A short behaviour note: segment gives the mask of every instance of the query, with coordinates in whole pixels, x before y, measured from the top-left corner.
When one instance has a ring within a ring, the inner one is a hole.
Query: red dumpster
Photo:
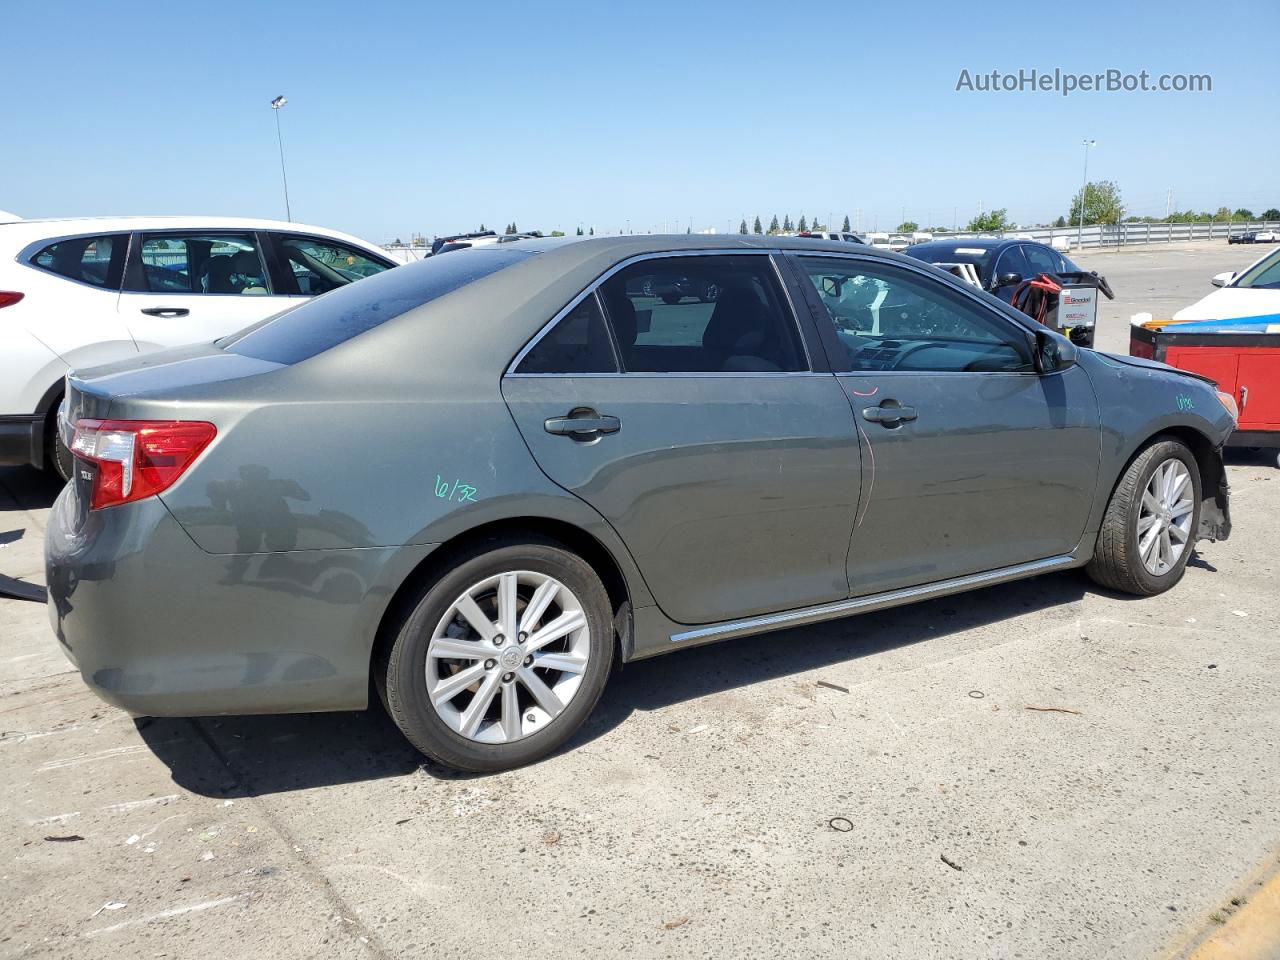
[[[1245,329],[1229,327],[1225,321],[1171,325],[1166,326],[1131,327],[1130,355],[1156,360],[1216,380],[1220,389],[1236,398],[1240,413],[1237,428],[1227,443],[1232,446],[1280,447],[1280,325],[1271,324],[1271,333],[1265,324],[1249,323]]]

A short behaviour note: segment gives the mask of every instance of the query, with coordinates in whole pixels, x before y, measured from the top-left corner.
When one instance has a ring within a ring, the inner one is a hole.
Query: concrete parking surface
[[[1145,601],[1105,593],[1079,573],[1046,577],[872,615],[694,650],[624,668],[581,735],[551,760],[492,777],[454,778],[426,768],[383,714],[136,721],[91,696],[56,647],[42,604],[0,599],[0,808],[9,855],[0,878],[0,957],[682,957],[691,956],[1162,958],[1191,948],[1257,877],[1275,868],[1280,847],[1280,661],[1276,547],[1280,540],[1280,469],[1263,454],[1230,455],[1235,531],[1229,542],[1201,544],[1182,585]],[[1081,255],[1082,265],[1105,272],[1121,299],[1105,307],[1099,345],[1124,350],[1128,314],[1144,308],[1159,315],[1210,291],[1208,276],[1244,265],[1262,250],[1221,245]],[[42,582],[41,536],[55,487],[33,470],[0,470],[0,574]],[[181,636],[183,623],[155,623],[154,630]]]

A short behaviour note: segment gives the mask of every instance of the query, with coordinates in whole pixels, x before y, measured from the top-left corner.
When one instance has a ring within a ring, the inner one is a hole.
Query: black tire
[[[533,763],[557,749],[579,729],[598,701],[611,670],[614,651],[614,632],[610,600],[601,580],[584,560],[552,541],[533,539],[487,545],[456,558],[450,569],[427,586],[403,622],[377,679],[387,712],[411,743],[427,756],[450,769],[471,773],[492,773]],[[426,653],[435,625],[464,591],[485,578],[512,570],[528,570],[552,576],[577,595],[589,625],[589,659],[580,687],[558,716],[542,730],[510,743],[481,744],[452,729],[431,705],[427,692]]]
[[[58,405],[56,404],[47,418],[45,432],[45,454],[47,467],[65,482],[70,480],[73,470],[74,458],[70,451],[62,441],[58,433],[57,424],[57,413]]]
[[[1201,508],[1201,479],[1198,464],[1192,452],[1179,440],[1158,438],[1134,457],[1116,485],[1102,522],[1093,556],[1086,568],[1088,575],[1100,585],[1119,591],[1142,596],[1151,596],[1164,592],[1178,583],[1194,550]],[[1187,468],[1191,479],[1193,507],[1189,538],[1179,558],[1167,572],[1156,576],[1143,565],[1139,550],[1137,529],[1142,495],[1156,470],[1171,458],[1179,459]]]

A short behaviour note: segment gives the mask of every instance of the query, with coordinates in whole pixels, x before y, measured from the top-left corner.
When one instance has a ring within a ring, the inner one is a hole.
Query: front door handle
[[[886,401],[880,406],[862,408],[862,415],[865,420],[883,425],[890,426],[903,422],[913,421],[918,417],[915,408]]]
[[[593,437],[597,435],[614,433],[620,430],[621,422],[617,416],[601,415],[590,409],[576,409],[565,417],[548,418],[544,422],[544,430],[554,435],[565,435],[577,439]]]
[[[140,311],[143,315],[166,318],[174,318],[183,317],[189,315],[190,310],[186,308],[174,307],[158,307],[143,309]]]

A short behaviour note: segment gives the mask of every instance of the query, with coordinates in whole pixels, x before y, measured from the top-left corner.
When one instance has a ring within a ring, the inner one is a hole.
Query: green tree
[[[1058,228],[1066,227],[1067,223],[1065,217],[1060,215],[1054,223],[1054,226]]]
[[[794,227],[789,217],[789,214],[784,214],[784,218],[782,228],[783,232],[789,233],[794,231]]]
[[[850,220],[847,214],[844,217],[842,225],[842,232],[851,232]]]
[[[1234,213],[1235,219],[1251,220],[1255,217],[1252,211],[1246,208],[1239,208]]]
[[[780,228],[778,219],[775,214],[772,218],[769,228],[768,233],[772,235],[778,233]]]
[[[1068,217],[1070,224],[1080,224],[1082,201],[1085,224],[1117,224],[1123,219],[1124,211],[1120,189],[1114,181],[1089,182],[1074,195]]]
[[[739,234],[748,234],[748,229],[747,224],[745,218],[740,221]]]
[[[516,233],[516,227],[514,222],[510,222],[507,226],[504,231],[506,235],[512,235]]]
[[[757,215],[754,220],[752,231],[755,234],[763,234],[763,228],[760,219]]]
[[[594,227],[592,226],[593,227],[589,227],[588,234],[590,236],[594,236]]]
[[[1220,222],[1225,222],[1230,220],[1233,218],[1233,214],[1229,207],[1222,206],[1213,214],[1213,220]]]
[[[896,232],[901,233],[911,233],[916,232],[919,228],[919,223],[912,221],[905,221],[897,225]]]
[[[478,232],[482,233],[486,232],[486,228],[483,222],[479,225]]]
[[[1261,219],[1269,221],[1274,220],[1280,220],[1280,209],[1275,208],[1269,208],[1261,214]]]
[[[581,226],[576,228],[576,236],[583,236],[584,232]]]
[[[999,232],[1009,229],[1010,225],[1007,215],[1007,208],[999,208],[976,216],[970,220],[965,229],[974,232]]]
[[[558,230],[553,230],[550,235],[552,237],[561,237],[565,236],[565,232]]]
[[[805,232],[809,229],[806,220],[805,216],[802,214],[798,223],[798,230],[801,232]]]

